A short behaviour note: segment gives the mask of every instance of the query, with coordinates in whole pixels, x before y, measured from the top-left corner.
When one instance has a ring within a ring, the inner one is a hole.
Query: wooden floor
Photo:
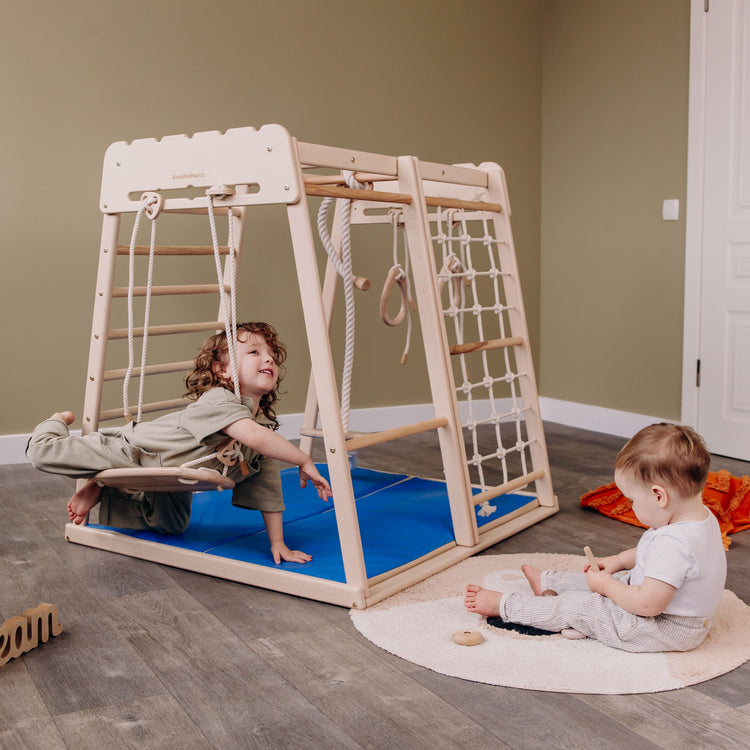
[[[0,746],[4,748],[160,748],[306,748],[463,748],[610,748],[747,748],[750,734],[750,663],[714,680],[678,691],[630,696],[574,695],[528,691],[468,682],[431,672],[380,650],[355,631],[345,609],[202,576],[64,542],[65,502],[72,489],[72,481],[36,472],[27,465],[0,466],[0,622],[43,601],[57,604],[65,630],[60,636],[0,668]],[[640,530],[578,507],[579,495],[611,480],[613,459],[624,440],[550,424],[546,430],[554,483],[561,505],[560,513],[488,550],[485,554],[547,551],[578,554],[587,543],[601,556],[635,544]],[[375,468],[440,476],[440,457],[429,437],[419,436],[360,452],[359,463]],[[750,533],[733,536],[727,587],[750,603]],[[750,474],[750,464],[716,457],[712,468]]]

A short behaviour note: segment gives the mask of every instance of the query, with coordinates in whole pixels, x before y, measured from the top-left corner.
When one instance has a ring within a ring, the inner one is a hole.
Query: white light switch
[[[679,199],[665,199],[663,203],[662,213],[664,221],[675,221],[679,219]]]

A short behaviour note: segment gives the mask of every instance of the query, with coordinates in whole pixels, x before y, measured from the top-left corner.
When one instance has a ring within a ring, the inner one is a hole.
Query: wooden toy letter
[[[63,632],[63,627],[58,620],[58,609],[56,605],[47,603],[41,603],[36,607],[25,611],[19,616],[12,617],[5,621],[0,629],[0,666],[4,665],[12,658],[16,658],[38,646],[41,637],[42,642],[49,641],[50,635],[56,636]]]

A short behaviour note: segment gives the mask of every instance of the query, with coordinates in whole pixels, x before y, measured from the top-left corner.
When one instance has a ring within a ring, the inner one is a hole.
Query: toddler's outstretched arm
[[[237,440],[261,454],[300,467],[301,486],[305,487],[308,480],[312,481],[321,499],[327,500],[331,492],[330,486],[326,479],[320,474],[309,456],[279,434],[257,423],[248,417],[237,421],[222,429],[228,436]]]

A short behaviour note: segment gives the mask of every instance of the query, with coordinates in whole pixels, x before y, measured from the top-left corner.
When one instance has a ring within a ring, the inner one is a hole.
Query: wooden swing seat
[[[235,485],[235,481],[215,470],[206,468],[157,467],[153,468],[135,468],[109,469],[98,473],[93,478],[99,485],[139,491],[164,492],[193,492],[232,489]]]

